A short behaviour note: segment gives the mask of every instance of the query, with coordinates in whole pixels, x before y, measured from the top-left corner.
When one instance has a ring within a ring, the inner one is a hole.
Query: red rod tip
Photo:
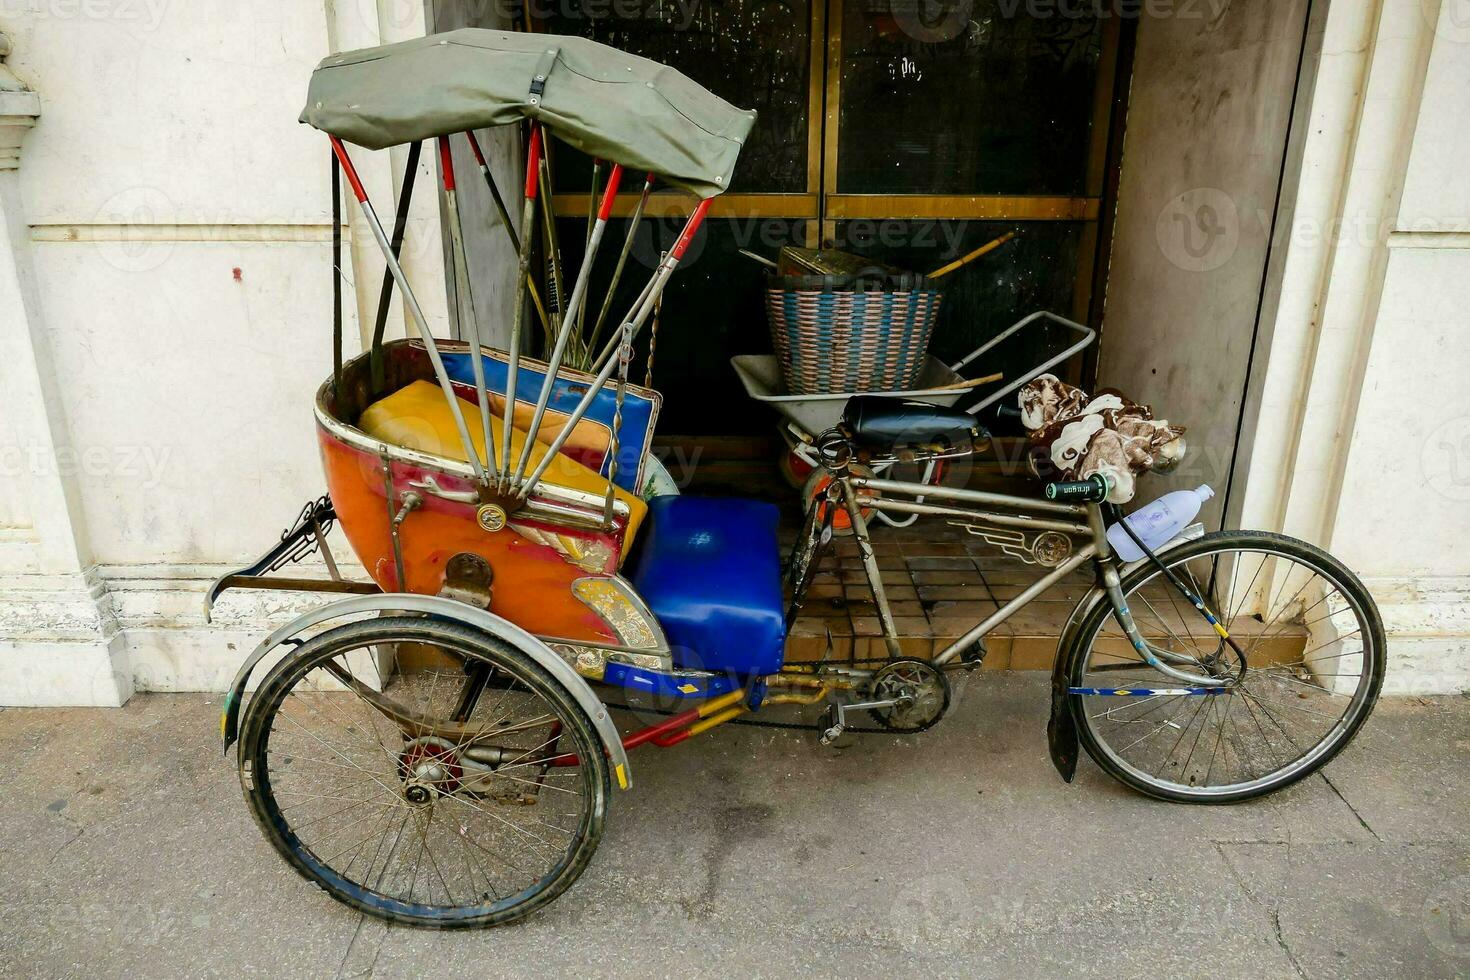
[[[455,192],[455,182],[451,151],[448,136],[439,136],[438,141],[441,173],[444,189],[448,192]]]
[[[526,198],[533,199],[537,196],[538,176],[541,148],[541,139],[540,126],[532,124],[526,171],[525,194]]]
[[[605,189],[598,215],[599,220],[605,221],[610,217],[615,199],[617,195],[623,170],[621,164],[614,164],[609,176],[607,185]]]
[[[482,168],[486,166],[486,162],[481,148],[478,142],[477,138],[472,130],[467,130],[465,133],[477,164]]]
[[[688,246],[705,218],[711,203],[709,199],[704,199],[699,202],[695,210],[686,223],[685,227],[671,251],[671,255],[675,261],[681,260]]]
[[[357,201],[361,204],[366,202],[367,196],[360,180],[340,139],[334,136],[329,137],[333,151],[343,169]]]

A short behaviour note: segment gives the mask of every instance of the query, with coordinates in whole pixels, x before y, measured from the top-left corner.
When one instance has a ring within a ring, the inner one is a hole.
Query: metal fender
[[[1059,636],[1051,682],[1051,709],[1047,728],[1049,753],[1055,767],[1066,782],[1072,782],[1078,760],[1079,746],[1076,721],[1068,701],[1068,681],[1066,675],[1071,647],[1075,641],[1077,630],[1098,604],[1106,601],[1106,592],[1099,585],[1084,595],[1073,608]],[[1187,527],[1154,553],[1160,555],[1205,535],[1203,524],[1194,524]],[[1125,577],[1148,562],[1146,557],[1120,567],[1120,577]]]
[[[407,593],[393,593],[349,598],[330,603],[303,615],[277,629],[258,645],[241,665],[226,696],[221,719],[221,732],[226,750],[236,741],[241,707],[249,678],[262,659],[282,644],[293,640],[303,631],[331,620],[359,614],[379,612],[409,612],[435,615],[481,630],[511,644],[531,658],[569,691],[592,721],[613,765],[613,771],[621,788],[627,789],[631,784],[626,752],[605,705],[598,699],[588,683],[540,639],[501,617],[447,598]]]
[[[1047,726],[1048,744],[1050,758],[1063,780],[1070,783],[1074,777],[1079,753],[1079,745],[1076,722],[1067,698],[1068,682],[1066,676],[1067,656],[1080,624],[1099,602],[1106,601],[1106,593],[1099,587],[1094,587],[1079,600],[1068,617],[1058,640],[1051,681],[1051,709]]]

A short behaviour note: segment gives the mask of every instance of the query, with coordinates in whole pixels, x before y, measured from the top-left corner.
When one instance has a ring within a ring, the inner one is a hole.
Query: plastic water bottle
[[[1142,507],[1124,519],[1138,537],[1151,551],[1164,544],[1186,527],[1198,513],[1204,502],[1214,497],[1214,491],[1206,484],[1194,489],[1187,489],[1170,492]],[[1143,558],[1144,554],[1119,523],[1108,529],[1107,538],[1113,549],[1124,562],[1131,562]]]

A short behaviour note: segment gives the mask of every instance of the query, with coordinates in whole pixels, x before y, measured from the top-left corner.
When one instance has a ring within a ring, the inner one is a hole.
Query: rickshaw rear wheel
[[[301,875],[353,908],[390,921],[433,928],[490,926],[514,922],[553,900],[581,874],[601,841],[610,786],[610,769],[592,721],[562,684],[517,648],[480,630],[434,617],[397,616],[352,623],[317,634],[287,656],[269,673],[247,708],[241,731],[242,777],[253,815],[269,841]]]

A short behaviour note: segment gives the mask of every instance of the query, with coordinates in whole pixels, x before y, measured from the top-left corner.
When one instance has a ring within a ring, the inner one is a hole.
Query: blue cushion
[[[772,504],[742,499],[671,495],[651,499],[641,549],[632,563],[631,581],[658,618],[671,644],[675,664],[683,668],[722,671],[746,676],[775,673],[783,663],[785,631],[777,534],[778,508]]]

